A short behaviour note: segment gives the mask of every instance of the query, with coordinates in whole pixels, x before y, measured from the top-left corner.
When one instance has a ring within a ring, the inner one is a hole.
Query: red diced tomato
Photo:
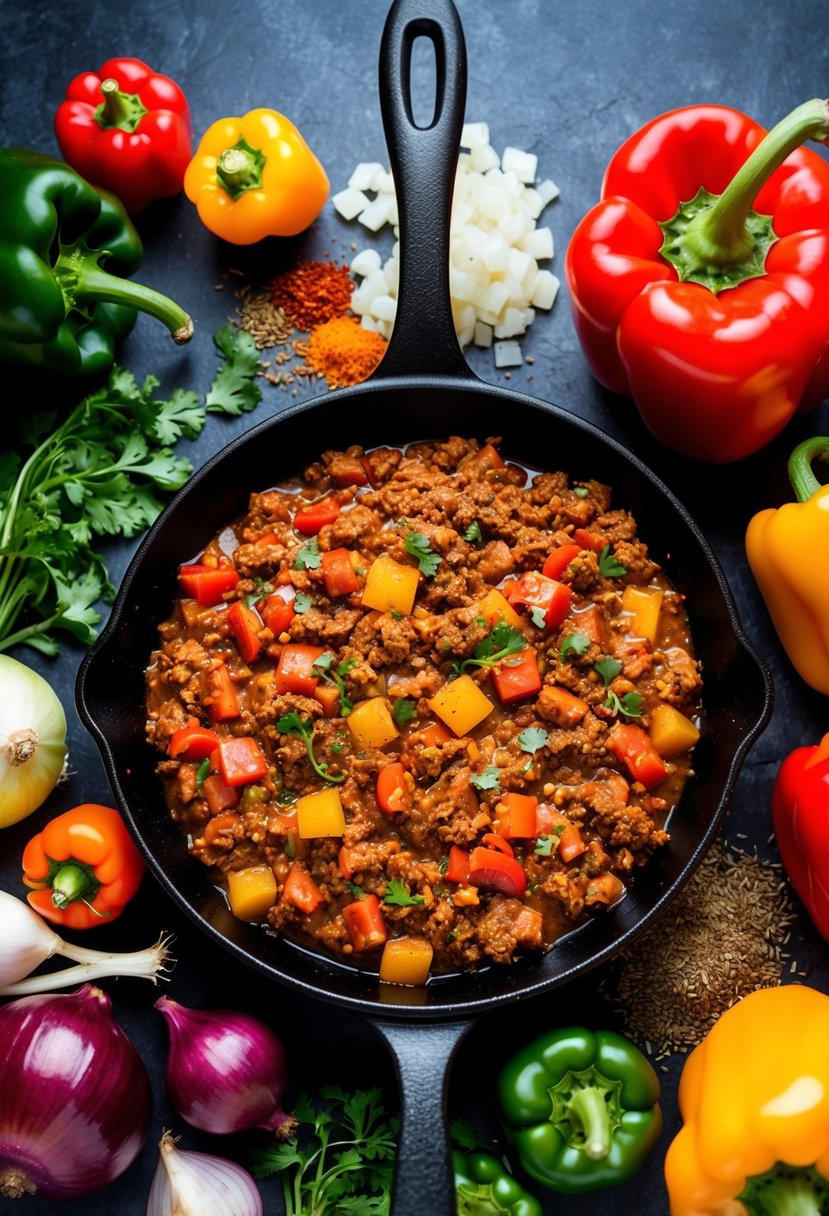
[[[279,588],[267,597],[260,610],[264,623],[277,639],[281,633],[287,631],[295,615],[293,603],[296,593],[293,585],[287,585]]]
[[[293,522],[296,530],[304,535],[314,535],[320,532],[323,526],[335,522],[340,512],[339,502],[331,498],[325,498],[300,509],[296,514]]]
[[[345,548],[339,548],[321,554],[321,567],[327,595],[331,598],[349,595],[358,589],[359,583],[352,560],[351,552]]]
[[[202,607],[211,607],[221,602],[225,593],[236,587],[240,576],[233,565],[210,566],[198,563],[179,566],[178,577],[180,589],[185,596],[192,598]]]
[[[226,783],[233,787],[252,783],[267,775],[268,768],[266,759],[257,741],[251,737],[223,739],[218,745],[218,761],[220,772]]]
[[[538,667],[535,651],[530,648],[526,649],[500,662],[492,671],[492,678],[499,700],[505,705],[536,694],[541,690],[542,682]]]
[[[515,858],[495,849],[477,845],[472,851],[470,858],[469,883],[487,890],[497,891],[510,897],[520,897],[526,889],[527,881],[524,869]]]
[[[228,623],[236,640],[240,655],[246,663],[253,662],[260,652],[262,644],[258,634],[262,624],[256,613],[241,600],[237,600],[228,607],[227,614]]]
[[[553,550],[546,560],[542,569],[542,574],[546,577],[554,580],[558,580],[571,561],[581,552],[581,546],[577,544],[564,544]]]
[[[412,800],[411,794],[406,781],[406,774],[402,763],[395,762],[382,769],[378,776],[376,789],[377,801],[383,811],[390,814],[411,810]]]
[[[206,691],[203,697],[203,702],[206,706],[211,719],[216,722],[229,720],[239,717],[241,712],[236,689],[227,666],[222,662],[215,668],[205,673]]]
[[[620,763],[624,764],[632,778],[637,781],[648,791],[665,779],[669,771],[645,730],[635,724],[617,723],[608,736],[606,746]]]
[[[184,761],[200,761],[210,756],[219,745],[219,738],[211,729],[200,726],[187,726],[178,729],[171,735],[168,746],[168,755],[173,758],[178,758]]]
[[[545,627],[551,630],[559,627],[566,616],[572,596],[571,588],[562,583],[535,572],[530,572],[521,576],[515,585],[510,589],[509,600],[511,604],[523,604],[531,610],[538,609],[543,613]]]
[[[342,913],[354,950],[360,952],[384,944],[388,937],[388,931],[385,924],[378,895],[370,894],[345,906]]]
[[[325,652],[324,648],[309,645],[288,643],[284,645],[281,652],[275,674],[274,686],[277,693],[297,693],[302,695],[313,696],[320,677],[314,670],[314,664]]]

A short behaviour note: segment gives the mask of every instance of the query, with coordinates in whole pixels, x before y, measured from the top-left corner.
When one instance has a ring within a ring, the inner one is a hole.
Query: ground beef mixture
[[[490,963],[507,964],[523,953],[545,951],[576,925],[622,898],[633,871],[668,841],[664,825],[689,775],[700,710],[701,682],[682,599],[650,557],[630,514],[612,507],[608,486],[504,463],[497,442],[456,438],[399,449],[328,451],[296,481],[250,495],[249,512],[209,541],[199,558],[179,568],[180,594],[147,670],[147,736],[163,757],[158,765],[171,813],[237,913],[401,983]]]

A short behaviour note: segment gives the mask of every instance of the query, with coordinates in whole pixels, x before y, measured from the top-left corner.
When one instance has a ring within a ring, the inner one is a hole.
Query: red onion
[[[167,1020],[170,1036],[170,1048],[166,1072],[167,1090],[173,1106],[180,1116],[193,1126],[210,1133],[223,1134],[258,1128],[285,1133],[291,1131],[295,1121],[280,1108],[286,1068],[283,1047],[276,1035],[259,1019],[241,1012],[192,1010],[164,996],[154,1004]]]
[[[56,1200],[78,1199],[100,1189],[124,1172],[139,1153],[149,1130],[152,1097],[146,1069],[129,1040],[111,1016],[111,999],[101,989],[86,983],[76,993],[27,996],[0,1008],[0,1163],[0,1194],[10,1199],[31,1192]]]

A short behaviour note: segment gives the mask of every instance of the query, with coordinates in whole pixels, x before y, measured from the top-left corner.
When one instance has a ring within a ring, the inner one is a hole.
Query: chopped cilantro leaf
[[[460,675],[467,667],[476,666],[487,668],[524,650],[527,644],[523,634],[501,620],[493,628],[490,633],[476,648],[471,657],[453,666],[453,675]]]
[[[417,711],[415,703],[409,698],[400,697],[395,700],[392,707],[392,715],[396,724],[401,727],[413,719],[417,718]]]
[[[274,589],[272,584],[263,580],[260,576],[254,579],[255,585],[255,590],[244,598],[247,608],[253,608],[259,600],[273,593]]]
[[[612,710],[615,715],[619,713],[626,717],[639,718],[642,714],[642,698],[640,694],[633,692],[627,693],[620,698],[614,691],[608,689],[608,694],[603,706]]]
[[[593,665],[595,670],[602,680],[605,687],[609,685],[616,676],[618,676],[622,670],[622,664],[619,660],[608,657],[604,657]]]
[[[198,790],[201,790],[204,782],[210,771],[210,757],[205,757],[202,761],[197,770],[196,777],[196,785]]]
[[[386,891],[383,897],[383,902],[391,905],[403,907],[421,905],[425,903],[424,895],[418,894],[414,895],[408,892],[401,881],[393,879],[388,881]]]
[[[309,760],[313,769],[323,780],[333,783],[342,783],[345,779],[345,774],[333,775],[329,774],[327,765],[317,760],[314,750],[313,733],[313,722],[310,718],[304,721],[297,711],[293,710],[281,716],[277,723],[277,730],[284,734],[302,739],[305,744]]]
[[[296,593],[293,603],[294,611],[300,615],[306,613],[313,605],[313,598],[305,592],[300,591]]]
[[[339,690],[340,715],[345,718],[353,708],[353,703],[348,696],[346,691],[343,677],[356,665],[357,660],[353,658],[344,661],[333,667],[335,656],[333,652],[327,650],[313,663],[313,670],[320,675],[325,682]],[[337,750],[342,750],[341,744]]]
[[[605,577],[610,578],[614,578],[619,577],[627,573],[627,568],[619,562],[613,553],[609,544],[603,547],[598,558],[598,565],[600,574]]]
[[[411,531],[406,534],[404,541],[404,547],[407,553],[417,559],[420,571],[427,579],[435,576],[438,565],[443,561],[442,557],[432,551],[428,538],[421,532]]]
[[[521,732],[518,736],[518,740],[521,750],[533,755],[544,746],[548,738],[548,732],[542,728],[532,727],[528,727]]]
[[[496,766],[488,766],[479,774],[473,774],[470,780],[472,785],[480,791],[486,791],[490,790],[500,793],[500,769]]]
[[[295,562],[295,568],[298,570],[307,570],[320,568],[322,558],[320,552],[317,538],[315,536],[298,550]]]
[[[566,661],[571,654],[578,656],[583,655],[590,646],[590,639],[581,631],[577,630],[563,638],[559,651],[559,656],[562,661]]]
[[[226,323],[213,334],[213,342],[226,359],[216,376],[205,401],[205,407],[208,412],[237,416],[254,408],[261,399],[262,393],[256,377],[260,369],[260,356],[252,336],[245,330],[235,330]]]
[[[484,540],[481,529],[480,524],[476,518],[462,534],[464,540],[468,543],[473,544],[479,547],[483,546]]]
[[[555,842],[552,835],[537,837],[534,852],[539,856],[551,856],[553,850],[553,846]]]
[[[541,629],[546,629],[547,626],[546,613],[544,609],[536,605],[531,608],[530,616],[532,621],[535,626]]]

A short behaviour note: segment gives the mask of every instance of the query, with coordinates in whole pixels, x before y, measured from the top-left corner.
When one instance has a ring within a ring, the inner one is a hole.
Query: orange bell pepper
[[[184,174],[184,192],[197,208],[200,219],[211,232],[236,246],[252,244],[270,236],[291,237],[307,229],[320,213],[329,195],[329,182],[324,169],[295,126],[281,114],[271,109],[257,108],[240,117],[220,118],[208,128]]]
[[[58,816],[27,844],[22,857],[24,883],[32,889],[27,898],[32,907],[47,920],[74,929],[86,929],[117,918],[137,890],[144,872],[144,863],[120,815],[112,808],[95,804],[82,804]]]

